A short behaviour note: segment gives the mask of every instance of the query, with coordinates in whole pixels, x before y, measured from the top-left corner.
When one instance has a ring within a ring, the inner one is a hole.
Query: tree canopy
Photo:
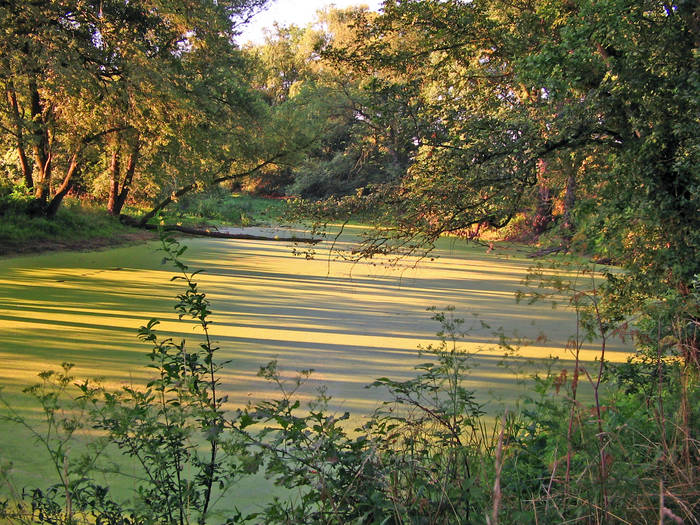
[[[623,265],[628,272],[609,277],[610,292],[617,294],[620,316],[629,305],[664,296],[671,290],[684,297],[700,269],[700,203],[698,163],[698,10],[693,2],[668,3],[650,0],[504,2],[497,0],[464,2],[454,0],[442,2],[414,1],[386,1],[382,15],[370,21],[357,18],[354,27],[361,33],[352,45],[335,46],[328,55],[364,74],[364,84],[375,98],[389,91],[404,93],[403,106],[417,110],[409,132],[416,150],[410,151],[405,176],[338,202],[336,206],[315,206],[318,216],[341,218],[343,214],[371,210],[381,223],[366,239],[359,256],[387,253],[423,253],[444,233],[474,236],[487,227],[503,228],[527,207],[538,209],[534,227],[544,228],[551,222],[553,209],[558,205],[564,246],[592,250]]]
[[[269,120],[245,76],[249,66],[235,41],[239,27],[263,6],[266,0],[201,1],[195,5],[185,2],[130,2],[104,0],[92,2],[3,2],[0,6],[2,41],[0,80],[5,95],[0,111],[6,171],[19,170],[25,186],[35,194],[33,213],[53,216],[70,189],[80,188],[108,198],[108,209],[118,215],[131,188],[136,187],[154,200],[188,185],[203,185],[218,177],[252,169],[250,164],[263,163],[270,156],[260,141],[252,141],[249,131]]]

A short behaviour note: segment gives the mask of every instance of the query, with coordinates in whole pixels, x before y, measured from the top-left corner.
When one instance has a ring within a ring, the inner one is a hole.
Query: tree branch
[[[178,198],[201,186],[199,182],[195,182],[185,186],[174,192],[154,206],[151,210],[134,223],[140,227],[145,227],[148,221],[157,215],[156,214]],[[282,158],[287,152],[282,152],[268,159],[249,170],[242,172],[213,178],[209,183],[205,184],[205,188],[226,181],[244,177],[252,174]],[[225,165],[217,171],[222,171]]]

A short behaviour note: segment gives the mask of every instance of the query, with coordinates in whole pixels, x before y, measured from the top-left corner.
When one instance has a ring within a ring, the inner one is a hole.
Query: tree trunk
[[[551,190],[547,184],[546,176],[547,162],[541,159],[538,162],[538,194],[537,205],[533,222],[533,231],[536,235],[540,235],[545,232],[553,221],[553,200]]]
[[[34,146],[33,148],[37,173],[35,189],[35,197],[43,206],[46,202],[50,193],[51,171],[51,156],[50,147],[47,130],[45,125],[40,96],[36,82],[33,78],[29,83],[30,99],[30,103],[34,140]]]
[[[398,134],[395,129],[394,122],[389,127],[389,140],[388,149],[391,156],[393,162],[397,167],[401,166],[401,161],[400,156],[398,152],[400,147],[399,143]]]
[[[294,234],[288,237],[259,235],[240,233],[231,233],[208,229],[202,229],[176,225],[163,225],[141,224],[139,219],[135,219],[126,215],[121,215],[120,219],[122,223],[131,226],[142,228],[148,230],[177,231],[188,234],[223,239],[250,240],[258,240],[278,242],[289,242],[313,244],[317,244],[323,241],[323,238],[303,237],[296,237]]]
[[[25,185],[29,189],[33,188],[32,168],[27,157],[24,146],[23,133],[23,127],[15,90],[11,81],[7,93],[8,101],[10,105],[15,123],[15,131],[17,143],[17,149]]]
[[[124,180],[122,184],[121,190],[115,201],[114,210],[112,214],[116,216],[119,216],[127,198],[134,175],[139,153],[139,146],[136,146],[130,155],[128,159],[126,172]]]
[[[17,149],[20,160],[25,186],[25,187],[29,189],[33,189],[33,185],[32,168],[28,161],[25,150],[22,145],[18,145]]]
[[[576,178],[576,174],[573,166],[572,166],[567,179],[564,203],[564,222],[563,226],[565,238],[570,241],[573,236],[575,230],[575,226],[573,218],[573,211],[576,201],[576,187],[577,183]]]
[[[120,210],[116,210],[116,202],[118,198],[119,188],[119,184],[121,176],[120,161],[120,147],[118,134],[116,134],[113,143],[112,159],[110,165],[110,175],[109,194],[107,208],[108,212],[112,215],[118,215]]]
[[[78,153],[75,153],[71,158],[70,164],[63,181],[48,205],[45,212],[46,217],[51,218],[55,217],[64,197],[69,191],[73,183],[74,178],[78,170]]]
[[[140,227],[146,227],[147,222],[158,214],[164,208],[181,196],[186,194],[198,187],[198,183],[193,183],[181,188],[154,206],[154,208],[140,218],[138,225]]]

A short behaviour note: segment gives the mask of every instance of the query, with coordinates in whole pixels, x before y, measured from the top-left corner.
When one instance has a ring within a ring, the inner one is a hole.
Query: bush
[[[274,222],[280,213],[284,201],[269,199],[244,194],[233,195],[221,187],[215,187],[202,193],[187,195],[180,198],[166,214],[173,215],[174,220],[213,221],[223,224],[231,224],[243,227]]]
[[[6,179],[0,178],[0,217],[9,214],[27,213],[26,212],[32,200],[31,192],[23,185],[15,184]]]

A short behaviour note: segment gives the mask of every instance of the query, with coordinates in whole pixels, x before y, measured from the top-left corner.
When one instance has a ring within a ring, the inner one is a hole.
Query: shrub
[[[32,200],[31,192],[23,185],[15,184],[4,178],[0,178],[0,217],[8,214],[17,214],[26,212]]]

